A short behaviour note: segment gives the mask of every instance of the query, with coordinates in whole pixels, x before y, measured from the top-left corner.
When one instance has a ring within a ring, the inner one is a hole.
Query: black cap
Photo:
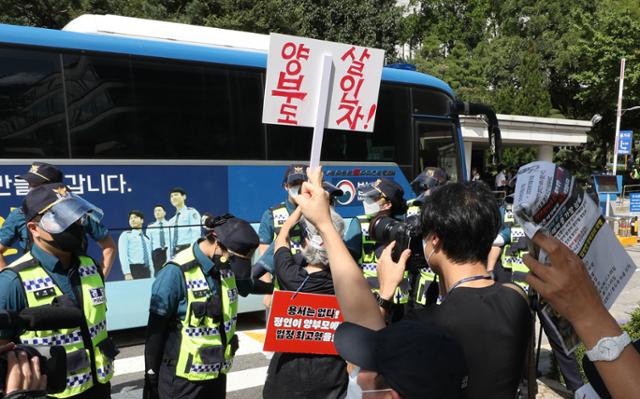
[[[468,375],[464,353],[460,345],[444,331],[432,323],[407,320],[402,320],[378,331],[373,330],[348,322],[342,323],[336,331],[334,341],[337,351],[345,360],[362,368],[382,375],[389,386],[405,398],[453,399],[461,397],[468,380]]]
[[[588,380],[591,385],[601,399],[610,399],[612,398],[596,368],[592,361],[585,355],[582,361],[583,369]],[[640,352],[640,340],[633,341],[633,345],[638,352]]]
[[[331,199],[342,196],[344,195],[344,191],[336,186],[324,180],[323,185],[324,190],[328,193]]]
[[[384,178],[379,178],[374,182],[364,187],[364,188],[361,192],[362,195],[367,197],[372,196],[378,196],[383,195],[387,200],[391,201],[394,206],[398,206],[404,203],[404,190],[398,183],[392,180]]]
[[[241,255],[248,255],[258,247],[259,243],[259,238],[256,232],[247,221],[232,216],[217,220],[213,229],[216,239],[226,248],[231,251]]]
[[[446,172],[442,169],[437,167],[427,167],[410,183],[414,191],[418,194],[423,191],[425,191],[444,184],[448,180]]]
[[[39,162],[34,162],[28,172],[17,177],[28,182],[31,186],[35,186],[47,183],[63,183],[63,173],[55,166],[47,163]]]
[[[44,212],[53,204],[59,200],[61,196],[65,195],[67,190],[64,184],[60,183],[52,183],[48,184],[43,184],[31,189],[25,198],[22,205],[22,209],[25,216],[25,221],[29,221],[39,214]]]
[[[291,184],[297,181],[307,181],[307,176],[305,171],[306,171],[307,166],[302,164],[291,164],[285,172],[283,180],[283,184]]]
[[[179,187],[173,187],[169,192],[169,194],[171,194],[175,192],[177,192],[183,195],[185,195],[187,194],[185,190],[183,188]]]

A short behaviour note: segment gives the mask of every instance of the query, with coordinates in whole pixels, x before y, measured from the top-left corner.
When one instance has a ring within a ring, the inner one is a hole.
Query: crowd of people
[[[303,165],[291,165],[283,180],[287,201],[267,210],[258,234],[247,221],[228,215],[205,218],[203,236],[174,255],[156,274],[152,290],[145,348],[144,398],[225,398],[227,375],[239,346],[236,329],[238,296],[272,293],[273,289],[336,296],[345,321],[336,329],[334,342],[338,355],[277,352],[271,359],[263,392],[263,398],[516,398],[532,346],[533,314],[530,297],[521,286],[525,283],[571,323],[588,350],[593,379],[614,398],[640,398],[640,355],[604,305],[581,259],[555,238],[541,231],[530,240],[549,255],[550,264],[542,264],[529,253],[519,253],[529,272],[519,277],[517,268],[506,262],[504,246],[518,244],[512,233],[504,233],[506,214],[486,185],[476,181],[465,183],[447,182],[445,171],[428,167],[411,184],[418,197],[406,202],[401,185],[382,177],[362,191],[365,214],[346,223],[333,207],[338,190],[324,182],[321,168],[307,170]],[[66,387],[56,397],[77,398],[108,398],[116,350],[107,333],[104,269],[86,255],[86,226],[100,224],[101,210],[66,189],[62,181],[45,181],[33,185],[21,209],[30,245],[24,255],[0,273],[0,310],[18,311],[45,304],[83,308],[84,320],[79,327],[52,331],[34,331],[16,328],[0,330],[0,352],[7,352],[6,398],[45,398],[48,378],[40,370],[39,358],[15,349],[14,343],[63,346],[67,357]],[[403,222],[419,227],[413,243],[399,253],[396,241],[380,242],[374,226]],[[497,278],[494,266],[507,263],[511,278]],[[262,257],[252,269],[252,254],[258,249]],[[263,275],[272,275],[266,282],[258,278]]]

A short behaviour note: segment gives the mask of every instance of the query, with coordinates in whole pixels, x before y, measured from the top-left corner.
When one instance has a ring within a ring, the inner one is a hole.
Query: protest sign
[[[275,291],[273,297],[264,346],[264,351],[321,354],[337,354],[333,342],[335,331],[343,320],[336,297],[331,295],[326,295],[303,293],[296,293],[288,291]]]
[[[565,244],[582,259],[606,307],[610,308],[635,271],[635,264],[619,242],[602,216],[599,208],[575,181],[568,171],[549,162],[533,162],[521,167],[518,172],[513,209],[516,218],[529,238],[533,237],[538,230],[543,229]],[[554,332],[560,336],[566,353],[572,352],[577,346],[579,341],[570,323],[546,304],[540,312],[553,326]],[[546,254],[541,250],[539,261],[546,263]]]
[[[373,132],[384,57],[384,50],[278,34],[271,34],[266,79],[262,123],[314,127],[314,133],[310,166],[318,166],[324,128],[369,132]]]

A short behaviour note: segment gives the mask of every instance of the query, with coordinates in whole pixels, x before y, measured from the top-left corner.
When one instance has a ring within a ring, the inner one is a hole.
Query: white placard
[[[324,127],[334,129],[373,132],[377,103],[384,58],[384,50],[278,34],[271,34],[268,60],[262,123],[298,126],[315,127],[320,93],[320,84],[324,55],[330,55],[332,60],[332,71],[328,97],[329,101]]]

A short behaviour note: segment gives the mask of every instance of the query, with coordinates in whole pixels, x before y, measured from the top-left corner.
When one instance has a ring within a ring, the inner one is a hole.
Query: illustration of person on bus
[[[169,221],[171,228],[171,256],[190,246],[194,242],[201,236],[201,215],[196,209],[186,206],[187,193],[183,188],[175,187],[169,193],[171,205],[175,207],[176,213]]]
[[[140,279],[151,277],[152,262],[151,241],[143,232],[142,228],[144,223],[144,215],[141,211],[135,210],[129,211],[129,223],[131,230],[125,231],[119,236],[118,245],[119,256],[122,272],[125,280]]]
[[[171,233],[169,221],[165,219],[166,215],[166,208],[162,205],[158,204],[154,206],[154,214],[155,222],[148,225],[146,232],[147,237],[151,240],[152,260],[154,271],[154,276],[160,270],[171,254]]]

